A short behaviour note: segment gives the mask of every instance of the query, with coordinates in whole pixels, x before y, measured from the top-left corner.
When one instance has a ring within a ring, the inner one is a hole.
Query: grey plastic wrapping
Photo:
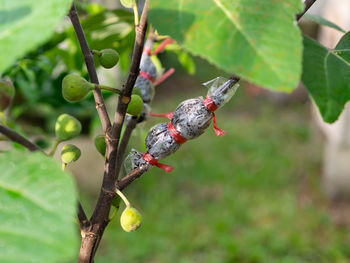
[[[190,99],[180,103],[174,112],[171,121],[172,124],[178,133],[184,138],[188,140],[193,139],[201,135],[209,127],[214,114],[209,111],[203,102],[203,98],[199,98]],[[146,151],[156,159],[160,160],[170,155],[178,150],[180,146],[173,138],[170,133],[168,127],[168,123],[162,123],[156,125],[151,128],[145,140]],[[224,105],[235,93],[238,87],[237,80],[228,79],[228,80],[220,77],[203,84],[209,86],[208,95],[218,107]],[[134,168],[144,165],[148,165],[147,167],[149,170],[150,166],[142,157],[142,153],[133,150],[127,158],[128,162],[127,166]]]
[[[183,102],[177,107],[173,114],[171,121],[176,130],[180,133],[181,136],[187,139],[192,139],[197,137],[204,133],[204,132],[210,125],[213,116],[204,105],[202,98],[198,98],[194,99],[190,99]]]
[[[143,77],[139,75],[136,80],[135,84],[136,85],[134,86],[139,88],[141,92],[143,101],[149,104],[152,100],[154,96],[155,91],[154,89],[154,85],[150,80]],[[155,80],[157,77],[157,71],[156,67],[152,61],[150,56],[146,53],[143,53],[141,58],[140,65],[140,71],[146,72],[148,74]],[[152,50],[153,46],[153,42],[149,39],[148,39],[145,44],[145,49],[147,49]]]

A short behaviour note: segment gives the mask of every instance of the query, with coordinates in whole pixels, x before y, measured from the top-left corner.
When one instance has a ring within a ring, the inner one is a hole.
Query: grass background
[[[246,95],[243,89],[239,89],[235,97],[222,109],[217,112],[218,125],[228,133],[224,138],[216,137],[211,126],[206,133],[197,139],[186,143],[176,153],[162,161],[175,167],[173,173],[167,174],[155,167],[129,187],[125,192],[130,201],[143,214],[143,225],[134,233],[124,233],[119,224],[120,211],[108,227],[95,262],[118,262],[129,263],[140,262],[165,263],[216,262],[220,263],[247,262],[347,262],[350,255],[348,230],[337,227],[332,223],[327,202],[322,192],[321,183],[321,170],[322,145],[313,138],[308,104],[293,104],[282,107],[273,104],[261,97],[253,98]],[[167,112],[184,99],[198,95],[205,95],[202,88],[178,91],[175,80],[173,89],[169,91],[161,91],[157,93],[154,112]],[[142,151],[142,139],[152,125],[166,119],[152,119],[149,123],[140,125],[134,133],[131,145]]]

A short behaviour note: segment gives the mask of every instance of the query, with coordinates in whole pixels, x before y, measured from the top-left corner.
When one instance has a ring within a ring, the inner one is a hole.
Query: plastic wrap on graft
[[[167,123],[163,123],[155,125],[151,128],[146,138],[145,143],[146,148],[148,153],[152,155],[155,159],[159,160],[164,158],[175,152],[175,151],[179,149],[180,145],[175,142],[175,141],[169,132]]]
[[[132,149],[131,151],[126,158],[124,162],[124,166],[126,173],[128,173],[134,169],[138,167],[145,166],[147,169],[148,171],[151,167],[151,165],[146,161],[142,158],[143,154],[143,153],[136,151],[138,150]]]
[[[171,121],[176,130],[180,133],[181,136],[187,139],[192,139],[197,137],[204,133],[205,130],[210,126],[211,120],[213,116],[203,104],[202,98],[196,98],[194,99],[190,99],[182,102],[176,109],[173,114]]]
[[[227,79],[223,77],[218,77],[214,79],[209,81],[202,84],[203,85],[209,88],[207,95],[207,97],[210,97],[218,108],[223,106],[224,104],[230,100],[235,93],[239,85],[236,80],[228,79]]]

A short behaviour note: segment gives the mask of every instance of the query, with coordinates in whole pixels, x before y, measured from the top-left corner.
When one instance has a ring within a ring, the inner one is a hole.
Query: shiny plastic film
[[[211,97],[218,108],[222,106],[230,100],[235,93],[239,86],[239,83],[230,81],[226,78],[220,76],[202,84],[204,86],[208,88],[208,90],[207,97]]]
[[[214,112],[232,97],[238,87],[237,83],[239,79],[233,79],[223,80],[223,78],[217,78],[207,83],[210,87],[206,98],[197,98],[189,99],[180,103],[173,113],[169,122],[157,124],[150,129],[145,140],[146,153],[140,153],[133,149],[127,158],[126,165],[132,168],[132,169],[143,165],[147,165],[147,167],[156,166],[168,172],[173,169],[165,164],[158,163],[158,160],[164,159],[178,150],[182,144],[203,134],[213,120],[213,127],[217,136],[222,136],[226,133],[216,126],[216,118]]]

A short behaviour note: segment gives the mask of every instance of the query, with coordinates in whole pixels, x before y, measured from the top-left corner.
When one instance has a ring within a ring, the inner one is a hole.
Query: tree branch
[[[80,23],[78,15],[74,3],[73,3],[71,8],[69,12],[69,17],[72,23],[83,54],[86,66],[88,71],[89,77],[91,82],[95,84],[99,84],[99,83],[94,63],[93,56],[90,50]],[[102,126],[105,133],[111,128],[111,124],[106,108],[101,91],[99,89],[95,88],[93,91],[94,98],[96,103],[96,109],[97,109]]]
[[[121,191],[123,190],[135,180],[144,174],[147,170],[145,167],[137,167],[119,181],[116,183],[115,188],[119,189]]]
[[[6,136],[6,137],[12,141],[20,144],[26,148],[30,151],[39,151],[43,152],[42,149],[35,144],[30,141],[13,130],[5,126],[0,124],[0,133],[1,133]]]
[[[305,8],[303,12],[299,14],[296,15],[296,20],[299,21],[300,19],[309,9],[317,0],[306,0],[304,4],[305,4]]]

